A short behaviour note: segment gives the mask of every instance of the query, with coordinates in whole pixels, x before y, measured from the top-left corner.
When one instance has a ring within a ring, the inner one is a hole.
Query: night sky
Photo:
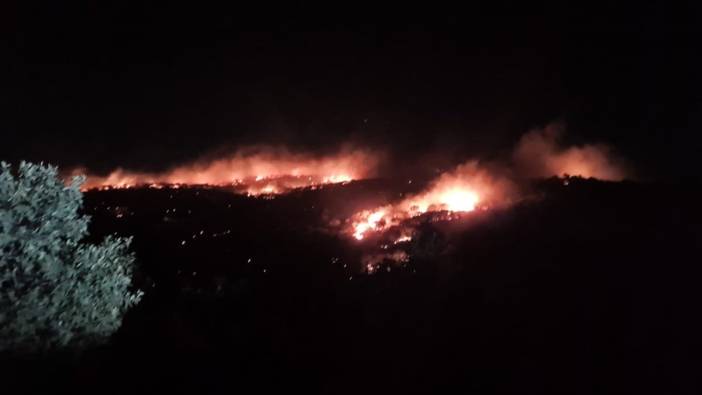
[[[578,6],[566,2],[541,6],[510,4],[452,8],[429,2],[418,7],[365,5],[357,2],[326,8],[298,3],[281,8],[271,2],[257,9],[236,4],[227,9],[162,5],[150,2],[80,3],[47,2],[43,5],[13,7],[1,16],[3,67],[0,94],[0,160],[44,160],[66,167],[82,165],[99,172],[119,166],[142,170],[158,170],[214,152],[225,152],[250,143],[285,144],[295,148],[325,151],[347,142],[389,150],[398,163],[429,153],[440,153],[448,158],[491,157],[508,151],[522,133],[556,120],[567,124],[569,143],[605,142],[614,146],[645,177],[671,178],[698,177],[702,122],[702,71],[700,5],[657,1]]]

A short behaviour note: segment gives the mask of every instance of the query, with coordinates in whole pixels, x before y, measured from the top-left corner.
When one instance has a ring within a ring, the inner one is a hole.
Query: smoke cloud
[[[569,175],[595,178],[603,180],[620,181],[626,178],[626,173],[620,160],[615,157],[611,148],[603,144],[590,144],[573,147],[560,147],[559,142],[563,133],[561,125],[553,124],[541,129],[533,130],[522,136],[513,153],[512,158],[516,169],[519,174],[532,178]]]

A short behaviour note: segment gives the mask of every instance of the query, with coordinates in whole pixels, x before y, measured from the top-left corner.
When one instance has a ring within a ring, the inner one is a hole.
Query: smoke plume
[[[615,157],[610,147],[602,144],[591,144],[565,148],[558,145],[562,134],[562,128],[558,125],[553,124],[541,129],[533,130],[522,136],[515,149],[512,158],[518,173],[532,178],[569,175],[595,178],[603,180],[620,181],[626,177],[626,173],[620,160]]]

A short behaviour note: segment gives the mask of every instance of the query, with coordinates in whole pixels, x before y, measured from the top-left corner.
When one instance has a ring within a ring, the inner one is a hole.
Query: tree
[[[68,187],[60,180],[56,167],[21,162],[15,177],[9,164],[0,161],[0,352],[6,350],[37,352],[63,348],[81,348],[103,342],[120,327],[122,318],[127,309],[139,301],[143,293],[132,290],[131,277],[135,257],[129,252],[130,238],[107,237],[100,245],[85,244],[80,242],[86,235],[90,217],[78,213],[83,201],[79,187],[85,179],[76,176]]]

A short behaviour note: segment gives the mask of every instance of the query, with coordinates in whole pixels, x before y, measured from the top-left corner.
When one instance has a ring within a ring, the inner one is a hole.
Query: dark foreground
[[[147,291],[144,301],[126,316],[123,327],[107,346],[81,356],[6,362],[3,371],[6,392],[129,393],[140,392],[228,393],[262,391],[318,393],[417,393],[458,392],[482,394],[503,393],[618,393],[693,394],[702,392],[702,326],[699,319],[702,239],[702,194],[699,187],[576,181],[567,186],[554,179],[535,188],[535,198],[511,209],[455,224],[427,223],[420,226],[421,235],[404,247],[413,258],[405,265],[389,265],[369,276],[358,265],[361,254],[375,246],[355,243],[328,230],[327,222],[356,209],[353,205],[380,202],[397,192],[376,181],[295,193],[272,200],[246,198],[215,190],[140,190],[93,192],[86,195],[86,211],[93,216],[93,238],[114,232],[133,235],[139,266],[138,285]]]

